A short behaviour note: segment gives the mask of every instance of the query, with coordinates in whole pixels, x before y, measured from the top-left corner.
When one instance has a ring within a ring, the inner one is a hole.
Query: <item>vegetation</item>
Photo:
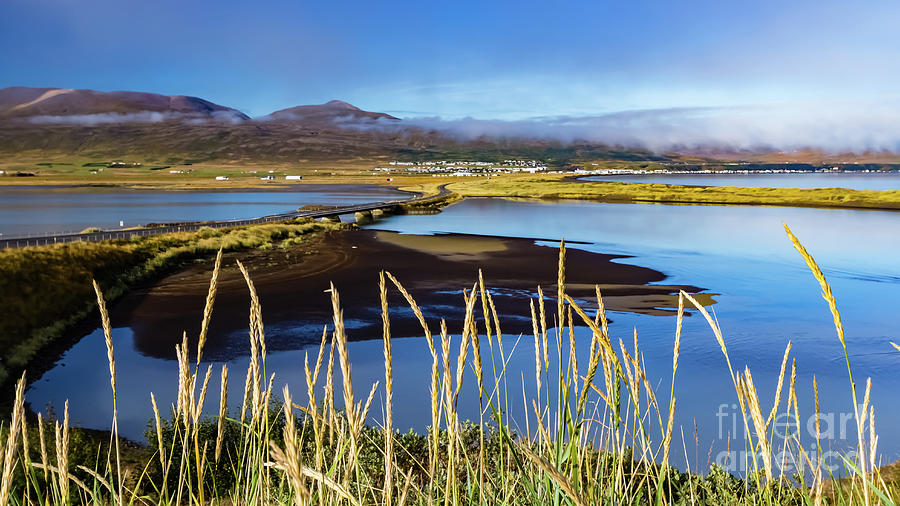
[[[0,169],[7,172],[6,176],[0,175],[0,186],[44,186],[43,190],[56,192],[79,191],[109,191],[123,188],[179,190],[229,190],[255,188],[275,191],[319,184],[369,184],[419,187],[436,186],[436,177],[417,175],[390,175],[393,181],[389,182],[384,174],[373,174],[371,168],[388,162],[384,159],[372,158],[331,161],[323,169],[323,162],[263,162],[258,160],[214,161],[191,163],[184,161],[161,161],[151,158],[127,158],[145,162],[139,167],[108,167],[109,162],[92,162],[90,158],[65,157],[56,162],[26,162],[27,158],[19,157],[8,163],[0,155]],[[37,174],[32,178],[12,177],[17,170]],[[302,182],[284,180],[285,175],[302,175]],[[154,170],[158,163],[170,165],[167,169]],[[229,181],[216,181],[216,176],[228,176]],[[275,179],[266,181],[260,178],[271,174]]]
[[[475,149],[417,150],[391,154],[371,154],[337,159],[268,160],[264,157],[241,159],[222,157],[201,160],[159,155],[127,155],[122,166],[111,167],[110,159],[98,159],[76,154],[16,153],[15,158],[4,158],[0,148],[0,169],[8,173],[0,178],[3,186],[45,185],[47,191],[103,191],[120,188],[183,190],[205,190],[264,189],[272,191],[297,187],[297,182],[284,180],[284,175],[302,175],[302,185],[329,184],[378,184],[419,191],[447,183],[464,188],[479,186],[479,190],[472,189],[472,196],[513,196],[532,196],[551,198],[584,198],[644,202],[737,203],[775,205],[776,201],[786,199],[786,205],[829,205],[827,201],[855,200],[863,197],[845,192],[824,194],[819,190],[806,190],[796,194],[777,189],[778,194],[761,192],[757,189],[739,189],[740,195],[731,195],[738,190],[718,188],[718,194],[708,188],[705,195],[689,194],[675,185],[641,185],[656,188],[624,189],[626,183],[593,183],[577,181],[560,174],[515,175],[495,175],[488,181],[480,177],[433,177],[429,174],[389,173],[373,172],[373,167],[385,165],[389,161],[469,160],[500,161],[508,158],[537,159],[554,169],[584,167],[592,169],[629,170],[717,170],[783,168],[803,170],[819,169],[837,165],[848,170],[900,170],[900,163],[837,163],[743,162],[739,165],[708,159],[675,155],[657,156],[646,153],[597,150],[581,150],[577,145],[544,150],[510,152],[491,147]],[[32,174],[36,177],[14,177],[16,172]],[[560,187],[545,186],[549,181],[568,185]],[[274,180],[260,179],[271,171]],[[229,181],[217,181],[216,176],[227,176]],[[808,192],[815,192],[822,195],[811,197]],[[539,181],[541,188],[530,187]]]
[[[568,179],[558,176],[511,176],[507,177],[472,180],[452,184],[449,189],[465,197],[510,197],[556,199],[577,199],[610,202],[631,202],[792,206],[803,207],[829,207],[883,209],[900,209],[900,191],[866,191],[837,188],[815,189],[768,188],[756,187],[714,187],[612,182],[590,182]]]
[[[95,307],[90,301],[90,279],[96,279],[105,286],[109,297],[115,298],[123,294],[133,285],[173,270],[189,262],[211,256],[219,249],[232,250],[289,245],[305,239],[310,233],[340,228],[341,224],[301,221],[219,229],[204,228],[197,231],[101,242],[75,242],[56,245],[0,250],[0,305],[4,310],[4,317],[0,322],[0,385],[4,382],[11,371],[21,371],[37,353],[58,338],[66,328],[84,319]]]
[[[421,192],[430,195],[410,203],[406,203],[402,205],[403,210],[407,212],[419,212],[439,209],[462,199],[458,194],[451,192],[441,194],[437,188],[433,188],[428,191]]]
[[[133,468],[123,461],[115,416],[117,372],[111,330],[100,285],[94,284],[108,351],[113,417],[110,442],[97,453],[93,466],[73,466],[67,412],[37,448],[26,429],[23,403],[24,377],[19,381],[0,474],[0,504],[61,504],[69,502],[104,504],[398,504],[754,504],[894,504],[899,494],[895,484],[886,482],[875,464],[877,448],[869,402],[870,381],[860,397],[846,355],[851,399],[858,428],[856,454],[844,457],[848,481],[828,481],[820,448],[805,448],[799,438],[776,439],[773,420],[782,412],[799,417],[795,362],[787,373],[792,349],[786,348],[772,410],[757,392],[749,369],[734,371],[719,324],[687,293],[681,292],[674,340],[671,382],[655,392],[647,377],[636,336],[633,347],[610,337],[602,298],[597,290],[596,311],[566,293],[565,246],[561,243],[555,301],[541,292],[531,304],[537,394],[529,403],[534,411],[524,433],[517,432],[505,404],[517,389],[508,390],[505,365],[511,351],[501,331],[491,292],[480,278],[462,294],[466,312],[454,335],[443,320],[436,330],[425,319],[414,299],[390,273],[381,273],[380,286],[384,351],[384,383],[376,405],[377,382],[360,397],[354,385],[339,293],[332,285],[333,326],[330,336],[325,330],[317,353],[303,365],[307,380],[306,402],[294,403],[296,393],[284,387],[278,412],[274,378],[266,368],[266,341],[260,304],[251,278],[239,262],[250,294],[250,357],[240,409],[232,409],[226,394],[231,371],[222,366],[218,417],[202,420],[212,368],[201,368],[206,331],[216,296],[219,261],[213,271],[197,348],[189,350],[186,338],[176,351],[179,365],[177,402],[171,415],[163,417],[151,395],[154,416],[149,429],[148,459]],[[704,476],[670,467],[678,360],[685,306],[692,307],[707,320],[729,370],[745,428],[750,472],[740,479],[714,467]],[[433,361],[429,379],[431,429],[425,435],[399,434],[393,429],[393,366],[388,292],[397,289],[418,319]],[[822,286],[841,344],[845,344],[841,319],[830,287],[812,258],[788,230],[788,234]],[[463,387],[475,391],[482,407],[480,420],[467,424],[458,419],[457,403]],[[574,353],[575,325],[589,328],[592,333],[588,363],[579,363]],[[801,468],[791,476],[776,468],[782,446]],[[384,412],[381,427],[365,426],[369,412]],[[487,340],[491,356],[481,357],[481,340]],[[475,381],[463,383],[467,369],[473,370]]]

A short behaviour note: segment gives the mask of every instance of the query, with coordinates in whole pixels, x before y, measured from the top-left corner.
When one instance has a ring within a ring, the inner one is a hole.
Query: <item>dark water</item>
[[[0,233],[6,236],[68,232],[76,232],[89,227],[118,228],[121,221],[126,228],[156,222],[245,219],[290,211],[305,205],[348,205],[401,198],[409,194],[383,187],[371,185],[297,185],[288,191],[186,191],[182,192],[143,190],[129,190],[69,192],[49,191],[40,188],[0,187]]]
[[[835,187],[859,190],[900,190],[900,172],[891,172],[887,173],[787,173],[765,174],[654,174],[595,176],[584,177],[586,181],[618,181],[622,182],[717,186],[769,187],[778,188],[831,188]]]
[[[371,226],[411,234],[462,233],[550,239],[539,243],[553,249],[561,236],[572,242],[571,248],[632,256],[614,261],[649,267],[669,275],[664,283],[700,286],[715,294],[716,305],[710,307],[722,328],[734,369],[750,367],[766,413],[772,406],[777,376],[785,346],[791,341],[798,368],[797,389],[801,414],[813,412],[812,376],[818,380],[822,413],[833,414],[836,423],[852,409],[843,352],[817,284],[784,234],[781,223],[785,220],[817,259],[831,282],[843,316],[855,379],[860,388],[870,376],[883,463],[900,459],[900,405],[895,401],[900,385],[900,355],[888,342],[900,340],[900,264],[895,253],[900,250],[900,214],[892,212],[827,209],[606,204],[582,202],[542,202],[475,199],[456,204],[435,215],[393,216]],[[744,448],[743,424],[724,358],[707,324],[697,315],[686,318],[675,391],[678,402],[674,447],[683,467],[682,432],[691,468],[705,469],[708,459],[719,460],[723,451]],[[111,406],[102,333],[97,329],[71,348],[57,365],[29,388],[28,399],[37,410],[50,403],[59,411],[66,397],[71,401],[73,422],[102,429],[110,424]],[[177,366],[174,361],[148,357],[135,351],[132,328],[123,324],[114,330],[120,389],[120,427],[125,434],[138,438],[149,416],[149,391],[165,404],[174,400]],[[422,338],[395,340],[395,427],[422,429],[429,421],[428,379],[431,357]],[[612,312],[612,340],[629,342],[636,327],[651,383],[658,388],[661,403],[667,403],[675,318],[623,312]],[[309,334],[298,341],[297,349],[270,353],[267,369],[277,372],[276,384],[289,383],[298,398],[305,390],[302,364],[306,353],[314,354],[324,322],[267,321],[269,333],[289,331]],[[510,412],[524,433],[527,408],[521,395],[534,396],[534,357],[531,336],[514,333],[505,336],[505,352],[510,355],[508,369]],[[358,395],[363,397],[373,382],[384,378],[381,340],[351,342],[349,348]],[[243,357],[228,362],[234,376],[230,390],[232,406],[239,404],[247,358]],[[824,448],[845,449],[854,445],[856,427],[851,424],[822,442]],[[466,387],[459,406],[463,417],[478,418],[478,401]],[[584,365],[588,335],[580,328],[577,335]],[[350,334],[367,322],[351,321],[347,324]],[[447,321],[458,340],[460,321]],[[489,286],[493,281],[490,269],[483,273]],[[217,370],[210,391],[218,392]],[[433,288],[458,291],[462,286]],[[371,421],[382,420],[379,409]],[[482,343],[485,356],[491,351]]]

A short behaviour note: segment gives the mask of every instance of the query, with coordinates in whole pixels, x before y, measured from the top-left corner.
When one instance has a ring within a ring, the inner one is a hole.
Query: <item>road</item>
[[[291,212],[241,220],[184,222],[123,230],[106,230],[97,232],[68,234],[54,234],[41,236],[0,238],[0,249],[47,245],[80,241],[95,242],[158,235],[169,233],[196,231],[203,227],[220,228],[282,222],[304,217],[311,219],[337,216],[351,213],[396,208],[402,205],[428,200],[448,195],[447,184],[443,184],[438,187],[438,194],[418,195],[405,199],[376,202],[358,205],[337,207],[325,210],[304,211],[300,210]]]

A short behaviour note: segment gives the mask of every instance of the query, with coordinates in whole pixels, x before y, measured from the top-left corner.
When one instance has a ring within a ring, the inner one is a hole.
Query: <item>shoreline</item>
[[[193,263],[213,257],[220,248],[229,251],[301,244],[322,233],[343,228],[349,225],[306,221],[217,229],[202,229],[196,232],[180,232],[129,240],[104,241],[95,243],[77,242],[0,251],[0,305],[12,311],[11,317],[1,320],[3,341],[0,372],[0,384],[6,384],[23,371],[30,369],[45,350],[64,337],[68,329],[77,328],[97,311],[90,279],[97,279],[110,303],[128,294],[135,287],[154,282]],[[23,294],[19,287],[26,283],[34,288]]]
[[[26,392],[32,383],[40,380],[45,373],[58,365],[65,353],[98,328],[100,318],[99,311],[95,307],[65,329],[35,357],[26,364],[25,368],[28,372],[26,379]],[[197,258],[190,264],[182,264],[164,272],[160,272],[141,280],[130,286],[120,296],[106,300],[111,315],[119,315],[124,311],[129,311],[136,297],[141,297],[166,279],[177,279],[185,273],[197,269],[205,273],[206,277],[199,288],[205,295],[209,287],[209,275],[213,267],[214,256],[205,255]],[[293,248],[314,248],[326,243],[329,235],[347,232],[350,228],[343,230],[323,230],[314,232],[308,235],[305,241]],[[223,271],[227,260],[232,260],[230,267],[234,267],[234,259],[245,260],[250,257],[258,257],[271,252],[256,248],[223,252]],[[6,409],[11,402],[10,392],[6,392],[0,400],[0,416],[6,416]],[[110,320],[114,328],[122,323],[114,317]]]
[[[581,175],[506,175],[489,178],[438,178],[400,175],[386,180],[363,175],[341,176],[315,176],[296,184],[276,183],[249,184],[245,181],[233,181],[240,186],[227,186],[204,180],[186,183],[133,181],[94,183],[40,183],[25,181],[19,184],[0,184],[0,191],[46,191],[66,193],[82,193],[132,191],[194,193],[238,193],[242,192],[281,193],[316,191],[329,188],[378,187],[412,195],[434,193],[439,185],[446,185],[453,195],[428,205],[434,207],[467,197],[488,198],[527,198],[541,200],[584,200],[613,203],[763,206],[857,209],[864,210],[900,210],[900,190],[856,190],[840,188],[787,188],[691,185],[610,181],[585,181]]]
[[[54,183],[42,184],[0,184],[0,193],[8,191],[44,191],[66,193],[99,193],[105,191],[115,191],[193,193],[240,193],[244,192],[275,193],[299,193],[305,191],[322,191],[326,189],[344,188],[355,189],[374,187],[388,189],[408,194],[415,194],[415,191],[403,189],[398,185],[386,185],[374,183],[350,182],[305,181],[301,183],[284,183],[254,186],[224,187],[220,185],[198,186],[191,187],[171,185],[137,184],[124,182],[120,183],[83,183],[61,184]]]
[[[482,268],[487,287],[497,290],[496,301],[499,312],[512,317],[502,323],[509,332],[531,331],[516,320],[526,316],[527,296],[540,282],[547,293],[555,289],[557,249],[536,244],[534,239],[455,234],[437,235],[402,234],[371,229],[360,229],[329,234],[296,250],[237,252],[224,258],[216,304],[204,355],[210,360],[225,361],[233,358],[234,349],[243,350],[247,289],[232,260],[240,258],[250,273],[259,294],[266,323],[273,326],[299,326],[326,323],[331,316],[330,299],[322,293],[332,282],[340,292],[347,319],[361,322],[350,334],[350,340],[381,339],[381,323],[370,318],[371,309],[377,306],[377,274],[381,269],[392,273],[408,288],[430,322],[436,325],[439,317],[453,318],[461,308],[461,294],[453,291],[470,285]],[[186,330],[192,346],[200,325],[195,316],[202,308],[209,281],[210,266],[200,264],[165,277],[148,288],[127,294],[110,313],[114,326],[131,326],[135,345],[142,355],[166,359],[174,358],[172,350]],[[683,289],[712,305],[714,295],[695,286],[665,284],[666,274],[649,268],[613,262],[624,256],[594,253],[572,248],[567,259],[570,294],[588,301],[593,300],[595,282],[600,284],[609,310],[658,315],[672,315],[677,305],[677,291]],[[399,312],[393,316],[392,335],[397,338],[420,336],[421,329],[417,320],[399,311],[406,302],[392,293],[389,302]],[[273,350],[293,348],[296,336],[288,331],[284,336],[267,335],[267,345]]]

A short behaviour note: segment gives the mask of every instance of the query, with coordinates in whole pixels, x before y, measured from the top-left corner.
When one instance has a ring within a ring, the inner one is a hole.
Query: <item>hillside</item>
[[[88,90],[49,88],[10,87],[0,90],[0,117],[30,119],[46,117],[63,118],[69,116],[79,116],[105,114],[116,114],[125,115],[143,113],[164,113],[193,116],[211,116],[222,115],[236,119],[250,119],[235,109],[223,106],[196,97],[184,96],[169,96],[157,94],[125,91],[103,92]],[[90,118],[77,118],[86,123]],[[48,121],[44,118],[38,121]]]
[[[45,161],[64,157],[87,158],[126,158],[165,163],[208,161],[229,162],[254,161],[297,162],[384,158],[405,159],[473,158],[499,161],[507,157],[544,159],[563,164],[580,157],[638,160],[665,159],[640,150],[613,150],[606,146],[593,144],[568,144],[546,139],[489,139],[461,140],[445,132],[408,125],[388,114],[366,111],[345,102],[334,100],[324,104],[297,106],[252,119],[233,109],[197,98],[140,93],[15,87],[0,90],[0,159]]]
[[[367,111],[336,99],[320,105],[303,105],[284,109],[253,119],[235,109],[195,97],[133,92],[105,92],[52,88],[11,87],[0,90],[0,161],[8,166],[22,162],[46,162],[64,159],[131,159],[163,164],[186,162],[252,162],[307,163],[386,159],[409,160],[465,159],[497,161],[509,158],[538,159],[556,167],[600,161],[644,164],[659,162],[690,169],[723,161],[745,161],[759,163],[897,163],[900,159],[895,153],[831,154],[810,150],[787,153],[771,150],[741,151],[689,148],[658,154],[645,149],[582,141],[565,142],[544,137],[462,137],[446,130],[403,121],[389,114]]]
[[[396,117],[383,113],[365,111],[348,103],[338,100],[333,100],[324,104],[318,105],[306,105],[283,109],[257,119],[257,121],[285,121],[298,122],[309,126],[316,125],[320,126],[343,121],[370,121],[385,120],[400,121]]]

